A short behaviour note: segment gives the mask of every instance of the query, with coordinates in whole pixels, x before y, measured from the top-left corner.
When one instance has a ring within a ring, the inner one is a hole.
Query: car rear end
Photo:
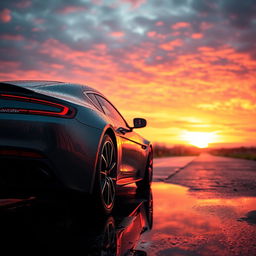
[[[0,83],[0,90],[0,187],[1,193],[17,194],[38,193],[55,190],[77,190],[85,192],[90,192],[93,178],[94,162],[97,151],[97,143],[94,143],[101,137],[101,131],[83,124],[75,118],[77,111],[76,105],[57,98],[48,96],[25,88],[10,84]]]

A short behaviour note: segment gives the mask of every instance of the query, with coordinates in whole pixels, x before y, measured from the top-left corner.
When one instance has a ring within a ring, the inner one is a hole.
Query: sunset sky
[[[109,98],[129,122],[134,117],[145,117],[148,121],[148,127],[137,131],[144,136],[154,142],[164,142],[170,144],[181,144],[190,142],[187,136],[209,134],[212,142],[222,146],[256,145],[256,0],[217,0],[213,1],[195,0],[74,0],[67,1],[55,0],[0,0],[0,80],[23,79],[47,79],[83,83],[98,89]]]

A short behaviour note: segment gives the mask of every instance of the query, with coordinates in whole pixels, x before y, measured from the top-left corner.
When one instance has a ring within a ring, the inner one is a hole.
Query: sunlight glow
[[[209,142],[210,143],[216,142],[216,137],[217,137],[216,133],[210,132],[185,132],[182,136],[183,139],[190,144],[199,148],[206,148],[209,146]]]

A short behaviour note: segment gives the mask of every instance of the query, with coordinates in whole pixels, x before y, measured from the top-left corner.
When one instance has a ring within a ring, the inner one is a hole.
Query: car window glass
[[[93,93],[87,93],[87,95],[97,108],[101,111],[102,111],[102,108],[98,101]]]
[[[118,112],[113,106],[112,104],[102,97],[98,95],[96,95],[96,97],[99,101],[106,115],[107,115],[116,120],[124,127],[126,127],[126,124],[124,120],[120,114]]]

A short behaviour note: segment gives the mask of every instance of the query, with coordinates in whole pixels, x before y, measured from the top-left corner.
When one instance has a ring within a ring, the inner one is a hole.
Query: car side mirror
[[[141,118],[134,118],[133,121],[134,127],[132,128],[141,128],[146,126],[147,125],[147,121],[145,119]]]

